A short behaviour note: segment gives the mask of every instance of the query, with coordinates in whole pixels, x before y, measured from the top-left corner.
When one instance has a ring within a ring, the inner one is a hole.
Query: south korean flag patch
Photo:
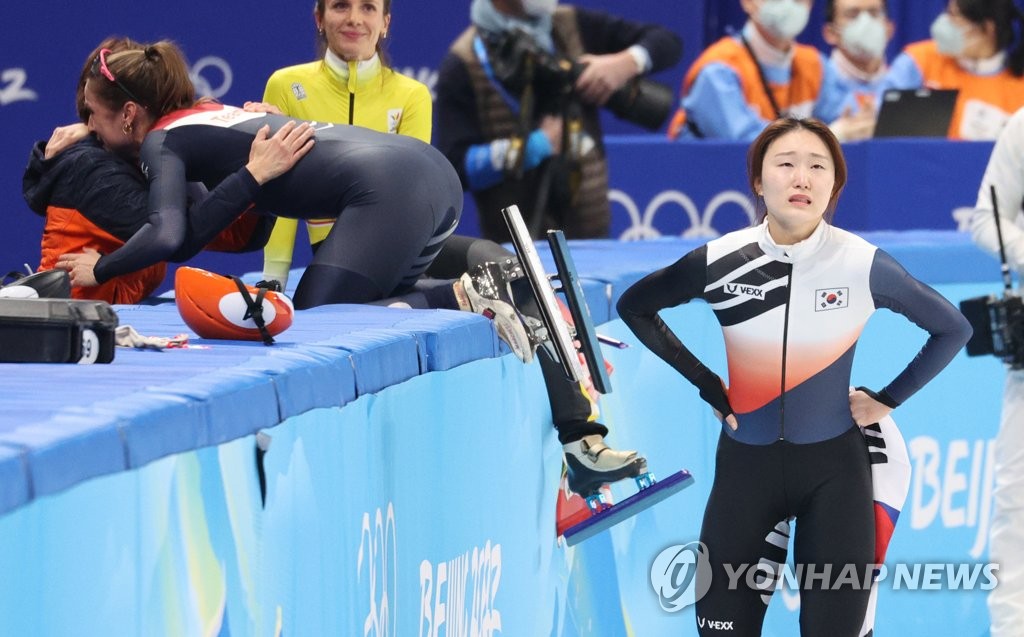
[[[847,287],[840,288],[818,289],[815,293],[815,311],[826,311],[846,308],[849,303],[849,292]]]

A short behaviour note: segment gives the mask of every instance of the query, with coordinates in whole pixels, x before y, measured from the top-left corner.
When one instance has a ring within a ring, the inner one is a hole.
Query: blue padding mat
[[[315,408],[339,407],[359,397],[424,373],[447,370],[470,361],[502,354],[491,323],[478,315],[451,311],[428,311],[340,304],[297,313],[294,325],[269,348],[258,342],[220,341],[191,338],[192,349],[145,351],[118,348],[112,365],[0,364],[5,381],[5,407],[0,417],[0,513],[37,497],[58,492],[88,478],[138,467],[166,455],[222,443],[250,434]],[[165,336],[189,333],[172,302],[155,305],[117,306],[118,318],[144,335]]]
[[[31,496],[27,473],[24,463],[22,450],[4,445],[0,445],[0,512],[11,510],[28,502]]]
[[[362,305],[334,305],[298,312],[293,326],[270,348],[258,342],[191,340],[195,348],[159,352],[119,349],[111,365],[0,364],[4,382],[5,405],[0,415],[0,514],[39,496],[54,493],[91,477],[139,467],[158,458],[243,437],[314,409],[344,406],[358,397],[424,374],[449,370],[468,362],[508,353],[488,320],[474,314],[442,310],[418,310]],[[642,276],[671,263],[705,241],[700,239],[666,238],[641,242],[573,241],[571,247],[591,313],[598,326],[615,318],[614,305],[623,291]],[[912,274],[931,284],[992,281],[992,292],[999,292],[999,270],[996,261],[973,246],[967,234],[936,231],[864,234],[904,264]],[[157,305],[118,306],[119,320],[146,335],[169,336],[189,332],[171,301]],[[553,270],[546,242],[539,242],[538,249],[548,268]],[[296,270],[290,280],[296,284],[302,271]]]

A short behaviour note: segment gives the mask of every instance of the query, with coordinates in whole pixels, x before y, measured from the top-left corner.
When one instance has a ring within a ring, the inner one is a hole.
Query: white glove
[[[159,350],[186,347],[188,343],[188,334],[182,334],[172,337],[159,337],[142,335],[129,325],[119,325],[115,331],[115,342],[118,347]]]

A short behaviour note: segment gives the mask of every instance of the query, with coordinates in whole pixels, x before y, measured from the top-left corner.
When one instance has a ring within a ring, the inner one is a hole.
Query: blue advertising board
[[[232,0],[210,3],[177,3],[112,0],[102,3],[74,3],[44,10],[32,3],[13,3],[5,8],[5,19],[0,31],[0,115],[5,126],[0,145],[0,212],[4,213],[6,231],[0,235],[0,272],[38,265],[42,219],[32,213],[21,198],[21,177],[32,144],[47,139],[55,127],[75,120],[74,86],[87,54],[107,35],[125,35],[144,42],[164,38],[177,42],[186,53],[198,92],[233,105],[261,98],[266,79],[277,68],[310,60],[317,55],[311,3],[248,3]],[[450,43],[468,24],[468,0],[447,0],[437,3],[397,1],[393,3],[388,49],[394,67],[434,88],[440,62]],[[680,35],[685,45],[681,64],[655,77],[676,89],[686,69],[704,47],[745,20],[738,0],[689,0],[682,2],[580,0],[579,6],[609,11],[630,18],[663,24]],[[946,4],[940,0],[889,0],[890,11],[898,26],[891,50],[907,42],[927,37],[927,24]],[[634,188],[656,192],[677,187],[643,178],[645,168],[657,169],[642,147],[612,162],[613,187],[629,194]],[[203,257],[196,264],[227,273],[260,269],[259,254]],[[803,39],[821,46],[821,3],[816,3]],[[631,135],[644,132],[609,116],[605,118],[606,131],[613,135]],[[478,225],[470,209],[461,232],[476,235]],[[306,255],[299,249],[296,264],[301,266]],[[615,221],[616,228],[623,231],[625,222]],[[671,185],[685,170],[676,170]],[[649,141],[661,136],[645,135]]]

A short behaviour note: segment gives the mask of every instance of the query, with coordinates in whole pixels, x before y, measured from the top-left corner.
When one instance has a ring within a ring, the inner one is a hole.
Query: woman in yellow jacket
[[[322,44],[326,44],[323,60],[277,70],[267,82],[263,100],[290,116],[332,123],[345,122],[386,132],[413,136],[430,143],[433,101],[426,86],[385,66],[380,45],[390,24],[390,0],[316,0],[314,15]],[[603,442],[608,429],[600,423],[598,406],[585,387],[566,379],[559,364],[545,354],[539,356],[554,423],[566,454],[573,457],[568,477],[569,487],[584,495],[601,485],[645,472],[646,462],[636,451],[611,449]],[[512,254],[492,241],[451,235],[427,273],[440,278],[458,277],[463,272],[478,272],[481,264],[512,258]],[[286,287],[296,232],[296,224],[280,217],[265,251],[263,279],[280,281]],[[489,305],[475,290],[475,276],[467,273],[456,284],[456,295],[460,309],[486,314]],[[313,248],[327,234],[333,220],[307,222]],[[501,337],[512,344],[507,333]]]
[[[309,120],[356,125],[382,132],[408,135],[429,143],[431,134],[432,100],[428,88],[423,84],[389,68],[382,47],[391,19],[389,0],[316,0],[314,14],[320,46],[324,53],[323,59],[276,70],[268,80],[263,99],[286,115]],[[279,218],[264,252],[263,278],[278,280],[285,287],[292,261],[298,220]],[[307,231],[314,251],[330,230],[334,219],[307,220]]]

